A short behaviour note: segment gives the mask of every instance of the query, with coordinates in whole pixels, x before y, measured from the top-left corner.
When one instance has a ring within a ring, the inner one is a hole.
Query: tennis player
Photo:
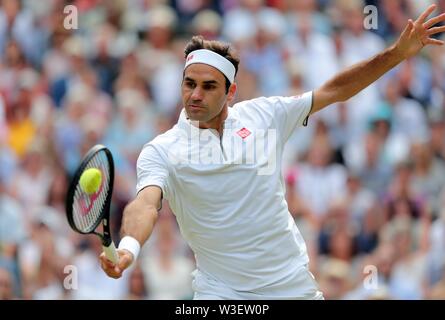
[[[338,74],[320,88],[299,96],[286,97],[256,98],[231,105],[237,88],[235,81],[239,60],[230,46],[216,41],[207,41],[200,37],[193,37],[185,49],[186,58],[182,84],[182,102],[184,108],[176,125],[144,146],[137,163],[137,196],[124,210],[121,241],[118,250],[120,259],[117,265],[110,264],[103,253],[100,257],[102,267],[109,277],[119,278],[124,270],[137,258],[141,247],[151,235],[163,198],[167,199],[176,217],[182,234],[195,254],[197,268],[193,274],[194,299],[324,299],[308,267],[308,257],[305,244],[289,212],[285,197],[285,190],[280,168],[283,146],[295,128],[306,125],[310,115],[333,103],[347,100],[375,81],[402,61],[415,55],[426,45],[444,45],[430,36],[445,31],[445,27],[433,27],[445,19],[445,14],[426,20],[436,7],[432,5],[415,21],[410,20],[399,38],[392,46],[370,59],[357,64]]]

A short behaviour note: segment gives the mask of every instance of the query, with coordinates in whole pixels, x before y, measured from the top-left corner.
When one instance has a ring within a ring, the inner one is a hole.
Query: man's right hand
[[[119,260],[117,264],[113,264],[110,260],[107,259],[103,251],[99,257],[101,267],[110,278],[119,279],[122,275],[123,271],[129,267],[132,263],[134,258],[132,253],[127,250],[119,250],[118,248],[117,252],[119,256]]]

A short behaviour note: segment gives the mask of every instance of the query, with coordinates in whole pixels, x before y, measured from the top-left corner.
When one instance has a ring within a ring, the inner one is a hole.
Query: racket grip
[[[110,260],[112,263],[117,264],[119,260],[118,252],[117,254],[116,248],[113,241],[112,240],[110,244],[108,247],[104,246],[102,246],[105,253],[105,255],[109,261]]]

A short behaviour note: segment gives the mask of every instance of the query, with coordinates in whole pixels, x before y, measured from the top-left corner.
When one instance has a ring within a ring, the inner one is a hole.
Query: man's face
[[[189,118],[194,121],[198,121],[202,124],[209,123],[213,119],[220,114],[228,100],[228,95],[226,94],[225,79],[224,75],[215,68],[205,64],[197,63],[187,67],[184,73],[184,78],[182,84],[182,101]]]

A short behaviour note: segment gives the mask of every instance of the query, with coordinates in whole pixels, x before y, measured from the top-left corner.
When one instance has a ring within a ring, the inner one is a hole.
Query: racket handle
[[[108,260],[110,260],[112,263],[117,264],[119,260],[119,257],[117,252],[113,241],[112,240],[110,244],[108,247],[104,246],[102,246],[106,256]]]

